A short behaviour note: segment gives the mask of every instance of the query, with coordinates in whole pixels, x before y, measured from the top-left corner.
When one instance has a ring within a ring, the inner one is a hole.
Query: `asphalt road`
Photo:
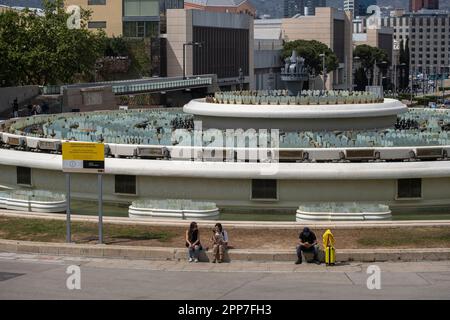
[[[287,262],[273,263],[239,262],[217,265],[213,264],[164,261],[145,261],[46,256],[0,253],[0,299],[176,299],[211,299],[215,300],[270,299],[450,299],[450,261],[405,263],[376,263],[381,271],[380,282],[381,288],[369,290],[367,286],[367,268],[370,264],[357,263],[332,267],[305,264],[298,266]],[[80,266],[80,290],[67,288],[67,279],[72,275],[65,273],[70,265]]]

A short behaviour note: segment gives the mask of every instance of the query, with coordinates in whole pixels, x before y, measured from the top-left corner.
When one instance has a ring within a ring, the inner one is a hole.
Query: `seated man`
[[[314,254],[314,260],[313,260],[316,264],[320,264],[320,262],[318,258],[318,246],[317,239],[314,233],[307,227],[305,227],[299,236],[299,244],[297,247],[297,254],[298,260],[297,258],[296,264],[301,264],[302,262],[302,252],[313,252]]]

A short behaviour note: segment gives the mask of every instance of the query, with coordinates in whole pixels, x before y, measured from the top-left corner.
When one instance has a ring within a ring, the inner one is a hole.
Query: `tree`
[[[305,59],[305,64],[309,69],[311,75],[317,75],[322,74],[323,64],[323,58],[319,55],[323,53],[325,54],[325,66],[328,73],[337,69],[339,64],[337,57],[331,49],[325,44],[315,40],[307,41],[309,40],[296,40],[294,41],[286,42],[283,47],[283,59],[291,56],[293,50],[297,51],[297,54]]]
[[[360,67],[355,71],[359,76],[355,80],[357,86],[360,91],[364,83],[371,83],[372,79],[374,75],[374,68],[375,64],[381,69],[385,71],[390,65],[388,54],[382,49],[363,44],[356,47],[353,53],[353,57],[359,57]],[[366,74],[366,81],[361,82],[361,74]],[[385,60],[386,64],[382,64]]]
[[[105,44],[105,56],[128,56],[129,53],[126,41],[123,37],[114,37],[110,38],[107,38]]]
[[[67,25],[70,15],[64,11],[64,0],[44,0],[44,14],[40,16],[30,11],[20,12],[9,10],[0,13],[0,63],[2,67],[0,71],[0,86],[29,85],[40,85],[69,83],[79,78],[91,78],[97,59],[103,55],[105,42],[105,35],[103,31],[90,31],[87,27],[91,12],[81,9],[80,29],[70,29]]]

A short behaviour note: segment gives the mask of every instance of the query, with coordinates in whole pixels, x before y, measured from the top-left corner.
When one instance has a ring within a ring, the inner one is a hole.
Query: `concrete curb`
[[[291,229],[298,230],[307,225],[312,228],[317,228],[322,229],[326,228],[337,229],[343,229],[356,228],[360,229],[369,228],[381,228],[418,227],[443,227],[450,226],[450,220],[413,220],[411,221],[371,221],[349,222],[289,222],[255,221],[220,221],[225,228],[230,229]],[[103,218],[104,223],[124,225],[139,225],[161,227],[179,227],[186,228],[191,220],[150,219],[145,219],[121,217],[104,217]],[[58,220],[65,221],[66,218],[64,214],[52,213],[40,213],[0,210],[0,216],[18,218],[39,219]],[[98,216],[72,215],[70,220],[78,222],[89,222],[98,223]],[[213,227],[218,221],[210,221],[204,220],[197,222],[200,227]]]
[[[54,243],[7,240],[0,240],[0,252],[23,253],[34,254],[102,258],[115,258],[145,260],[187,260],[187,253],[185,248],[140,247],[126,246],[98,245]],[[397,261],[407,262],[412,261],[431,261],[450,260],[450,248],[429,248],[424,249],[345,249],[336,251],[336,258],[337,262],[374,262]],[[276,251],[232,249],[228,251],[228,259],[231,261],[235,260],[267,262],[282,261],[295,261],[296,257],[294,250],[280,250]],[[210,250],[202,253],[200,261],[211,261],[212,257],[212,252]]]

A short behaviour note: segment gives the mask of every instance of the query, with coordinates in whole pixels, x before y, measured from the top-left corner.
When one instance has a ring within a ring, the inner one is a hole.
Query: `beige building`
[[[121,36],[123,32],[122,13],[122,0],[108,1],[104,1],[100,0],[96,1],[88,0],[66,0],[65,3],[67,7],[74,5],[78,6],[84,9],[90,10],[92,13],[91,17],[91,21],[89,21],[88,28],[93,29],[104,29],[108,36]]]
[[[352,56],[353,52],[352,37],[352,16],[351,12],[345,12],[329,7],[317,7],[315,15],[307,16],[296,16],[292,18],[255,20],[255,33],[258,37],[254,39],[267,41],[269,39],[276,41],[316,40],[326,44],[337,55],[339,62],[339,66],[337,70],[328,74],[326,86],[327,89],[350,89],[352,82]],[[323,88],[323,82],[322,77],[318,77],[310,82],[310,88],[319,89]]]
[[[253,51],[254,44],[253,27],[253,18],[245,14],[239,14],[212,12],[197,10],[172,9],[167,11],[167,73],[169,77],[183,75],[183,57],[185,60],[185,72],[186,76],[201,74],[216,74],[219,86],[224,89],[236,89],[242,82],[245,88],[254,88]],[[194,43],[201,43],[201,46],[192,44]],[[186,54],[183,56],[183,46]],[[241,81],[240,75],[243,77]]]

